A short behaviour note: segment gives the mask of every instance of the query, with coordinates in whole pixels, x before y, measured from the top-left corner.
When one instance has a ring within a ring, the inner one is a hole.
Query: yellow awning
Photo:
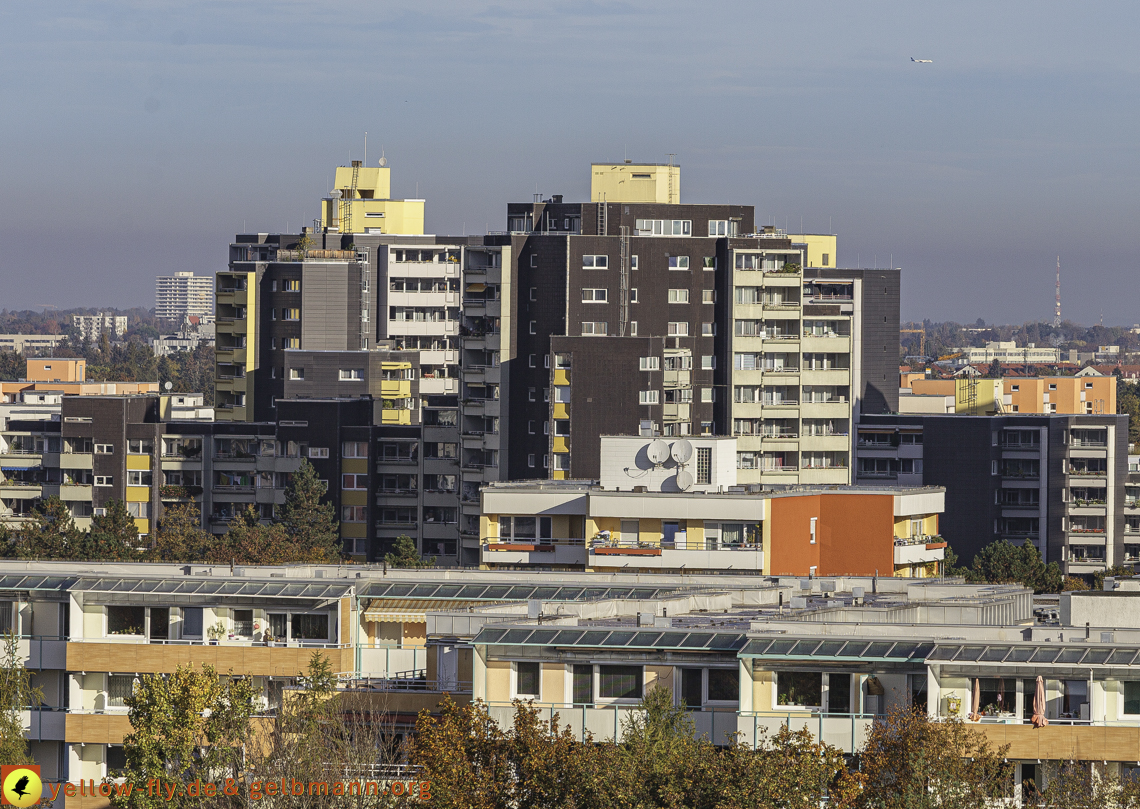
[[[463,610],[470,606],[486,603],[474,601],[458,601],[447,599],[373,599],[364,612],[364,620],[374,622],[411,623],[425,622],[427,611],[452,610]]]
[[[486,287],[486,283],[471,283],[466,286],[466,292],[481,292],[485,291]]]

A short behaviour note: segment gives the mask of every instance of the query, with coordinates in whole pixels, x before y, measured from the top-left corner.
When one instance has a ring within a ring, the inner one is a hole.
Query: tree
[[[1059,566],[1056,562],[1045,565],[1036,547],[1028,541],[1017,547],[1006,540],[998,540],[982,548],[974,558],[972,568],[971,580],[979,582],[999,583],[1019,583],[1039,593],[1052,593],[1061,591],[1062,575]]]
[[[844,777],[847,768],[842,750],[818,741],[809,729],[803,728],[795,732],[783,725],[774,736],[761,740],[755,750],[739,742],[719,756],[717,773],[713,779],[703,782],[711,793],[705,803],[720,807],[778,807],[782,809],[816,809],[824,804],[824,798],[830,798],[832,806],[842,807],[849,806],[855,795],[855,785]]]
[[[1118,379],[1117,384],[1117,413],[1129,415],[1129,443],[1140,443],[1140,386],[1134,382],[1128,382]]]
[[[133,517],[129,513],[124,502],[117,500],[112,500],[107,503],[105,514],[93,516],[91,530],[80,540],[78,552],[70,558],[89,560],[127,561],[138,559],[142,554],[139,545],[139,532]]]
[[[885,720],[875,722],[859,755],[859,771],[844,777],[844,788],[857,809],[983,809],[997,800],[1007,798],[1012,792],[1013,765],[1004,760],[1009,746],[994,750],[984,736],[957,719],[932,720],[924,710],[899,709],[890,711]]]
[[[3,549],[6,556],[24,559],[71,559],[81,552],[86,533],[77,528],[71,516],[70,509],[59,497],[53,495],[36,503],[31,522],[14,529],[12,541],[6,544]]]
[[[221,676],[211,667],[204,665],[201,670],[179,667],[171,674],[146,674],[137,682],[133,693],[126,698],[132,730],[124,739],[127,781],[137,786],[130,794],[121,793],[112,798],[113,805],[135,809],[200,805],[201,798],[187,794],[186,786],[197,781],[205,782],[237,777],[243,769],[243,757],[251,737],[254,706],[253,686],[248,678]],[[144,786],[149,779],[159,779],[168,784],[179,784],[180,788],[173,797],[150,795]]]
[[[174,505],[167,508],[162,519],[158,521],[153,543],[146,553],[147,561],[191,561],[204,559],[214,543],[213,537],[201,528],[200,505],[192,502]]]
[[[7,381],[14,381],[23,378],[26,372],[26,362],[24,356],[15,352],[5,351],[0,351],[0,380]]]
[[[994,359],[987,370],[986,377],[993,379],[1000,379],[1003,375],[1001,363],[998,359]]]
[[[320,501],[326,493],[326,484],[320,480],[314,467],[305,458],[298,469],[292,476],[286,489],[285,502],[281,509],[280,524],[296,543],[311,550],[314,556],[330,562],[340,560],[344,546],[339,537],[339,527],[334,506],[330,503]]]
[[[392,552],[385,555],[384,562],[388,567],[397,568],[420,568],[435,567],[436,557],[421,558],[412,539],[406,535],[401,535],[396,538]]]
[[[0,761],[10,764],[32,763],[24,733],[21,712],[29,707],[43,703],[42,690],[31,685],[31,673],[24,667],[24,657],[19,653],[17,637],[7,632],[3,638],[3,656],[0,660]]]

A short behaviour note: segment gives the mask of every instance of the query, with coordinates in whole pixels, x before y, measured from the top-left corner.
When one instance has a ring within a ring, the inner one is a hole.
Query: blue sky
[[[506,201],[529,200],[534,190],[586,199],[591,160],[679,160],[685,201],[754,204],[760,221],[840,234],[839,261],[847,266],[895,263],[904,269],[903,317],[1008,322],[1051,318],[1055,256],[1062,255],[1065,316],[1085,323],[1130,324],[1140,320],[1132,287],[1137,262],[1134,229],[1140,193],[1138,66],[1131,53],[1140,11],[1135,3],[961,2],[950,4],[883,2],[718,3],[320,2],[52,2],[0,5],[0,189],[0,307],[153,305],[153,276],[178,269],[209,273],[224,266],[228,241],[241,229],[282,230],[312,220],[335,164],[361,158],[366,130],[371,164],[385,149],[397,196],[426,197],[428,231],[442,234],[502,229]]]

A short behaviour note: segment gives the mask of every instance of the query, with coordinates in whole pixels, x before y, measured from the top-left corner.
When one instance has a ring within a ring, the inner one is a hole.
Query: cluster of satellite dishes
[[[680,491],[687,491],[692,487],[694,480],[692,473],[685,467],[692,458],[694,451],[692,443],[684,438],[670,444],[660,439],[654,439],[647,448],[647,458],[654,464],[655,468],[660,468],[671,460],[677,465],[677,471],[675,477],[675,484]]]

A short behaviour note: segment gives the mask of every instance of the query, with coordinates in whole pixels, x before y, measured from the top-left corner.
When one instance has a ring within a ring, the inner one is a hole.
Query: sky
[[[186,269],[205,275],[224,268],[229,240],[242,231],[281,231],[312,223],[336,165],[365,157],[374,166],[382,151],[392,168],[393,196],[426,198],[427,232],[453,234],[502,230],[507,201],[529,201],[535,191],[588,200],[590,162],[676,160],[682,167],[682,201],[754,204],[758,222],[839,235],[839,265],[903,268],[902,318],[1013,323],[1052,319],[1056,257],[1061,256],[1064,317],[1087,324],[1137,323],[1135,221],[1140,193],[1140,66],[1132,54],[1140,4],[1120,2],[761,2],[468,2],[195,0],[191,2],[40,2],[0,4],[0,308],[153,305],[153,276]]]

